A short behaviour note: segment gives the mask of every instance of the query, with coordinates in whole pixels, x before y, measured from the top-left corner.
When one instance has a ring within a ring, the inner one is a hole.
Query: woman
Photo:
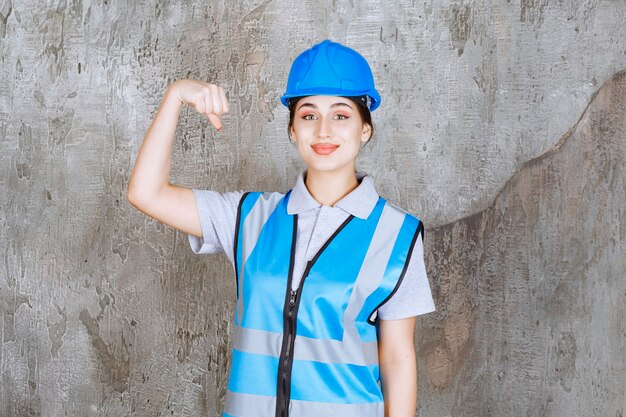
[[[415,416],[417,384],[413,334],[416,315],[435,310],[423,263],[423,226],[420,220],[378,196],[370,177],[356,171],[355,161],[361,147],[369,141],[374,131],[370,114],[381,102],[368,62],[355,51],[328,39],[299,54],[292,66],[285,94],[280,99],[290,112],[288,134],[307,167],[298,177],[295,187],[286,193],[270,192],[218,192],[180,187],[169,183],[171,145],[181,107],[185,104],[206,115],[214,127],[221,130],[220,116],[230,109],[222,87],[194,80],[179,80],[171,84],[139,152],[129,184],[128,199],[135,207],[156,219],[189,234],[190,246],[195,253],[225,252],[233,264],[237,283],[237,300],[231,369],[224,415],[264,417],[385,416],[396,417]]]

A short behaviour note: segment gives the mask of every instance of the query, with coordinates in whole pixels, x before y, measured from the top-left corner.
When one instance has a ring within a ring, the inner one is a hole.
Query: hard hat
[[[381,99],[379,94],[375,87],[372,71],[366,59],[356,51],[339,43],[334,42],[327,39],[300,53],[293,63],[289,75],[285,94],[280,97],[283,105],[288,106],[289,98],[296,97],[318,95],[349,96],[347,97],[364,96],[369,97],[369,110],[373,111],[379,106]]]

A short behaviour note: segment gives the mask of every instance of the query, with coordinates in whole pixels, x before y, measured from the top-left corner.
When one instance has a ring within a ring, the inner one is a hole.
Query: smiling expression
[[[310,170],[325,171],[334,171],[344,169],[354,169],[356,157],[362,145],[369,139],[371,132],[370,126],[363,122],[356,104],[351,100],[343,97],[333,96],[309,96],[301,99],[296,103],[295,114],[290,132],[302,158]]]

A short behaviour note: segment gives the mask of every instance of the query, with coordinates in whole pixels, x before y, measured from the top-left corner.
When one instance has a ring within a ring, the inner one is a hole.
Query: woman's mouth
[[[314,144],[316,145],[311,145],[311,146],[316,153],[322,155],[328,155],[333,152],[333,151],[339,147],[339,145],[331,144]]]

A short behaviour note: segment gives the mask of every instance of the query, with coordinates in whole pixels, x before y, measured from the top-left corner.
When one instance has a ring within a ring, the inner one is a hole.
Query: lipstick
[[[324,144],[319,144],[311,145],[313,149],[317,154],[324,155],[328,155],[330,154],[340,146],[336,145],[327,143],[322,143]]]

